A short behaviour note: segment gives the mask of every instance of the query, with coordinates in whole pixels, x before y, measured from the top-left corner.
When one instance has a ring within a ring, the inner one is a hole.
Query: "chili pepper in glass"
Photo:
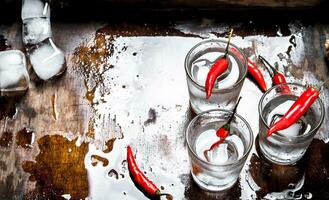
[[[228,51],[228,49],[233,32],[233,29],[231,29],[231,30],[226,47],[224,56],[219,57],[211,67],[207,75],[207,77],[205,83],[206,95],[206,99],[207,99],[211,96],[212,90],[216,81],[218,77],[228,70],[229,62],[227,57]]]
[[[151,197],[158,197],[163,195],[172,197],[171,196],[170,194],[166,194],[162,193],[161,192],[155,184],[147,178],[143,172],[141,172],[137,165],[135,160],[130,146],[127,146],[127,158],[128,168],[131,175],[135,183],[136,184],[144,191],[142,192],[146,192],[147,195]]]
[[[192,119],[186,130],[186,138],[189,158],[191,165],[191,172],[193,179],[200,188],[210,191],[220,191],[232,187],[237,180],[249,154],[253,144],[253,134],[251,128],[244,118],[239,115],[228,110],[217,109],[206,111],[201,113]],[[217,138],[216,131],[225,125],[232,116],[233,116],[230,126],[230,133],[224,140],[220,141],[221,145],[213,144],[214,138]],[[204,150],[211,149],[208,153],[208,159],[204,154]],[[215,147],[211,148],[211,146],[217,146]]]
[[[316,89],[311,86],[305,91],[301,95],[281,118],[272,125],[271,126],[267,133],[267,136],[271,136],[272,134],[276,132],[287,128],[296,123],[306,112],[309,108],[319,96],[320,92]]]
[[[313,89],[315,88],[308,88],[302,85],[296,83],[278,84],[277,85],[268,90],[262,97],[259,103],[259,113],[260,117],[259,128],[259,139],[260,149],[262,153],[268,160],[277,164],[287,165],[294,164],[303,157],[315,134],[316,134],[322,123],[324,118],[324,106],[320,98],[318,98],[318,92]],[[289,88],[290,93],[282,93],[282,86]]]
[[[212,65],[221,57],[225,54],[227,43],[225,40],[215,39],[217,40],[207,40],[199,43],[192,48],[187,55],[185,61],[185,67],[189,97],[191,107],[196,114],[197,114],[207,110],[222,108],[221,109],[233,110],[234,107],[237,101],[247,73],[246,59],[242,51],[238,47],[231,43],[230,43],[227,54],[228,68],[225,72],[216,79],[211,95],[207,100],[206,97],[206,89],[205,84],[208,72],[209,72]],[[235,55],[232,51],[233,49],[241,54],[240,56]]]
[[[221,127],[216,131],[216,136],[220,138],[218,141],[213,144],[212,144],[210,148],[204,151],[204,154],[207,160],[208,160],[208,152],[212,151],[219,146],[219,145],[223,143],[225,139],[229,136],[230,132],[231,123],[234,117],[234,115],[236,112],[238,106],[241,99],[241,97],[240,97],[235,107],[234,108],[233,112],[228,121]]]
[[[267,89],[266,83],[264,77],[262,73],[254,63],[248,58],[247,59],[248,73],[250,74],[257,83],[260,89],[261,89],[264,93]],[[234,49],[230,49],[235,55],[241,59],[242,55],[237,51]]]

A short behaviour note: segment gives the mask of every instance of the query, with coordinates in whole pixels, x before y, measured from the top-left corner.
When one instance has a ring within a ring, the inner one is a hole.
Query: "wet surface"
[[[63,136],[56,135],[52,136],[44,136],[37,141],[40,152],[36,157],[34,161],[25,161],[22,166],[25,172],[30,173],[29,181],[36,184],[35,189],[25,195],[25,199],[59,199],[64,194],[70,194],[72,198],[70,199],[80,199],[88,196],[88,182],[87,173],[84,166],[84,157],[88,150],[88,144],[83,143],[79,146],[76,146],[76,140],[70,141]]]
[[[250,161],[249,172],[251,177],[260,189],[256,191],[257,196],[262,198],[270,193],[283,191],[287,189],[293,189],[296,184],[303,178],[305,170],[306,165],[305,158],[299,161],[297,164],[293,165],[283,166],[285,165],[278,165],[266,160],[260,151],[259,146],[259,137],[257,137],[255,142],[257,154],[252,154]]]
[[[29,149],[33,147],[34,146],[32,146],[34,142],[35,134],[32,129],[26,128],[24,128],[17,132],[16,137],[16,145],[26,149]]]
[[[228,200],[239,199],[241,196],[241,187],[239,181],[235,184],[229,189],[225,191],[219,192],[207,192],[201,189],[193,182],[192,177],[190,174],[185,174],[187,175],[182,175],[182,181],[183,181],[188,185],[185,189],[185,193],[184,194],[187,199],[201,199],[199,200],[207,199],[211,200],[216,199],[221,199]]]
[[[0,97],[0,105],[3,105],[1,106],[0,107],[0,120],[1,120],[7,117],[9,118],[13,118],[16,113],[16,103],[17,101],[15,99],[6,97]]]
[[[3,148],[10,148],[13,142],[13,133],[6,131],[4,132],[3,132],[0,138],[0,146]]]
[[[324,52],[319,41],[323,36],[321,25],[305,25],[300,22],[293,22],[270,24],[256,22],[223,24],[220,20],[202,19],[164,23],[132,23],[128,22],[103,24],[99,23],[53,23],[54,35],[59,46],[65,49],[68,62],[67,73],[58,79],[43,83],[32,82],[30,89],[23,99],[7,98],[0,98],[0,152],[6,152],[0,155],[0,196],[6,199],[23,197],[27,199],[61,199],[69,196],[73,199],[83,199],[87,197],[95,199],[106,199],[110,196],[114,199],[147,199],[145,195],[136,187],[129,174],[126,161],[126,147],[129,143],[133,148],[137,163],[141,169],[163,192],[172,194],[175,199],[247,199],[268,198],[272,195],[291,195],[291,190],[295,190],[293,198],[300,196],[307,199],[311,195],[316,199],[328,199],[329,195],[324,186],[328,184],[329,170],[328,162],[329,158],[328,141],[328,115],[303,160],[295,166],[280,166],[272,164],[263,159],[256,147],[252,150],[249,161],[241,173],[239,181],[228,191],[213,193],[202,191],[193,181],[189,173],[190,167],[185,146],[184,131],[188,123],[194,115],[190,108],[184,68],[184,60],[187,53],[193,46],[204,39],[221,37],[226,35],[230,27],[235,27],[235,34],[231,41],[238,46],[261,68],[269,87],[271,83],[269,74],[255,57],[260,54],[266,58],[287,76],[287,80],[302,83],[317,83],[328,78],[328,70],[324,61]],[[246,118],[256,136],[258,132],[258,117],[255,113],[260,98],[262,94],[255,83],[246,78],[241,94],[242,100],[237,112]],[[0,34],[4,35],[15,48],[20,48],[20,25],[14,24],[0,30]],[[321,97],[328,109],[329,93],[326,87]],[[22,127],[31,127],[35,134],[34,144],[31,133]]]

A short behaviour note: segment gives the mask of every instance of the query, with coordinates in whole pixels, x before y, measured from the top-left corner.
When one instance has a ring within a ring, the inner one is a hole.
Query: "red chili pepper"
[[[267,66],[267,69],[271,69],[273,73],[274,74],[270,73],[272,77],[273,85],[276,85],[286,83],[286,81],[285,76],[273,67],[266,59],[259,55],[258,57],[261,61],[266,68]]]
[[[316,89],[310,86],[306,91],[302,93],[302,94],[294,103],[289,109],[287,113],[285,113],[283,117],[271,126],[267,133],[267,136],[271,136],[272,134],[276,132],[287,128],[298,121],[306,112],[308,109],[318,97],[320,93],[319,90]]]
[[[225,125],[217,130],[216,135],[221,138],[226,138],[228,136],[230,127],[228,126],[230,125],[226,124]]]
[[[128,167],[131,174],[135,182],[148,194],[152,196],[158,195],[156,196],[158,196],[162,195],[160,191],[155,184],[148,179],[140,170],[137,165],[135,160],[130,146],[128,146],[127,149],[127,157]]]
[[[267,86],[266,85],[265,80],[261,72],[252,61],[248,58],[247,57],[248,71],[258,84],[262,91],[265,92],[267,90]],[[240,52],[238,52],[238,50],[234,48],[230,48],[229,50],[233,53],[242,61],[244,61],[244,59]]]
[[[233,110],[233,112],[231,116],[227,122],[227,123],[222,126],[222,127],[217,130],[216,135],[221,138],[226,138],[229,134],[230,130],[230,126],[231,122],[233,119],[234,115],[236,112],[238,106],[242,97],[239,97],[239,98]]]
[[[265,80],[261,72],[253,62],[248,58],[248,73],[251,74],[251,75],[255,80],[258,84],[262,91],[265,92],[267,90],[267,86],[266,85]]]
[[[239,58],[237,59],[241,59],[239,60],[244,63],[241,64],[245,64],[244,60],[245,62],[245,60],[242,54],[235,48],[230,47],[229,50],[230,51],[235,55]]]
[[[228,61],[226,57],[226,55],[223,55],[225,56],[221,58],[216,61],[212,66],[209,72],[208,73],[205,85],[206,93],[206,99],[208,99],[211,95],[212,90],[214,86],[216,80],[218,76],[225,72],[227,70],[229,62]]]
[[[218,77],[219,76],[225,72],[228,68],[229,63],[227,59],[228,49],[230,41],[233,32],[233,28],[230,33],[224,56],[219,58],[215,62],[211,67],[210,71],[208,72],[205,84],[206,95],[206,99],[207,99],[211,96],[212,90],[214,86],[215,82]]]
[[[272,78],[273,84],[276,85],[284,83],[286,83],[286,80],[284,75],[280,73],[276,73]]]
[[[285,84],[286,82],[285,76],[273,67],[266,59],[259,55],[258,57],[266,68],[268,69],[272,78],[272,81],[273,85]],[[288,85],[284,85],[280,86],[282,93],[287,93],[287,94],[291,92],[290,89]]]
[[[217,130],[216,135],[221,139],[219,140],[213,144],[211,146],[209,149],[204,151],[204,154],[206,158],[207,151],[208,152],[219,146],[221,144],[222,144],[225,139],[229,136],[230,130],[230,125],[233,119],[234,115],[236,112],[238,106],[242,97],[240,97],[237,102],[233,110],[233,112],[228,121],[221,127]]]

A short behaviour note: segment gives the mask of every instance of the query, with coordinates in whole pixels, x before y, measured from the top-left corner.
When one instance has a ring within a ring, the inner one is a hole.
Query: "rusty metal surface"
[[[29,91],[21,98],[0,99],[0,199],[60,199],[71,197],[71,199],[146,199],[145,195],[136,188],[129,175],[125,160],[127,144],[131,144],[136,156],[137,162],[145,173],[164,191],[170,193],[177,199],[260,199],[271,193],[285,194],[291,185],[304,180],[303,187],[293,195],[296,199],[300,194],[305,199],[312,195],[314,199],[329,199],[329,195],[324,185],[328,184],[329,170],[328,162],[329,158],[329,118],[327,113],[324,122],[304,159],[298,165],[290,167],[277,166],[266,162],[254,147],[250,155],[250,160],[243,170],[236,185],[228,191],[217,193],[208,193],[201,190],[194,184],[189,174],[189,165],[184,138],[184,130],[190,120],[194,115],[189,106],[185,73],[183,65],[185,56],[191,47],[204,39],[221,37],[225,36],[230,26],[235,28],[235,35],[231,41],[241,47],[250,58],[257,63],[256,56],[260,54],[273,63],[278,62],[279,70],[285,73],[288,81],[296,81],[302,83],[318,83],[328,78],[328,68],[325,63],[323,42],[328,25],[306,24],[294,21],[285,23],[266,25],[255,22],[224,24],[212,19],[204,19],[193,21],[178,21],[171,23],[106,23],[88,22],[73,23],[65,22],[53,22],[53,31],[56,43],[65,50],[68,67],[67,72],[58,79],[43,83],[31,83]],[[245,82],[241,94],[243,98],[237,112],[246,118],[256,136],[258,132],[258,117],[256,113],[258,102],[262,94],[252,80],[248,78]],[[19,22],[0,26],[0,32],[8,41],[12,48],[21,49],[21,28]],[[321,96],[327,111],[329,104],[329,91],[327,86]],[[271,79],[265,69],[259,65],[268,83]]]

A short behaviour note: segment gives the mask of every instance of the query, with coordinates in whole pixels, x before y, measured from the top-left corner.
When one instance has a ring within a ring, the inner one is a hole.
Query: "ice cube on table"
[[[65,71],[66,66],[65,65],[65,56],[62,50],[57,47],[54,43],[50,37],[39,44],[29,51],[29,56],[30,62],[37,76],[43,80],[47,80],[55,76],[60,74]]]
[[[48,18],[42,17],[44,18],[30,18],[23,20],[23,43],[26,45],[34,45],[39,43],[48,38],[52,37],[51,25],[50,24],[50,19]]]
[[[22,20],[29,19],[27,18],[32,18],[43,17],[50,18],[50,7],[48,2],[45,2],[45,3],[41,0],[23,0],[22,5],[21,16]]]
[[[15,87],[19,82],[20,80],[24,78],[24,72],[18,68],[15,68],[6,70],[0,72],[0,88],[2,89],[6,89]]]
[[[8,66],[11,65],[18,65],[23,64],[22,61],[23,63],[22,55],[21,55],[15,51],[12,51],[8,50],[10,51],[5,51],[1,52],[0,57],[0,70],[4,70],[8,69]]]
[[[0,90],[2,95],[2,92],[12,92],[26,90],[28,87],[29,81],[29,77],[26,66],[26,61],[25,56],[21,51],[17,50],[9,50],[5,51],[1,51],[0,54]]]

